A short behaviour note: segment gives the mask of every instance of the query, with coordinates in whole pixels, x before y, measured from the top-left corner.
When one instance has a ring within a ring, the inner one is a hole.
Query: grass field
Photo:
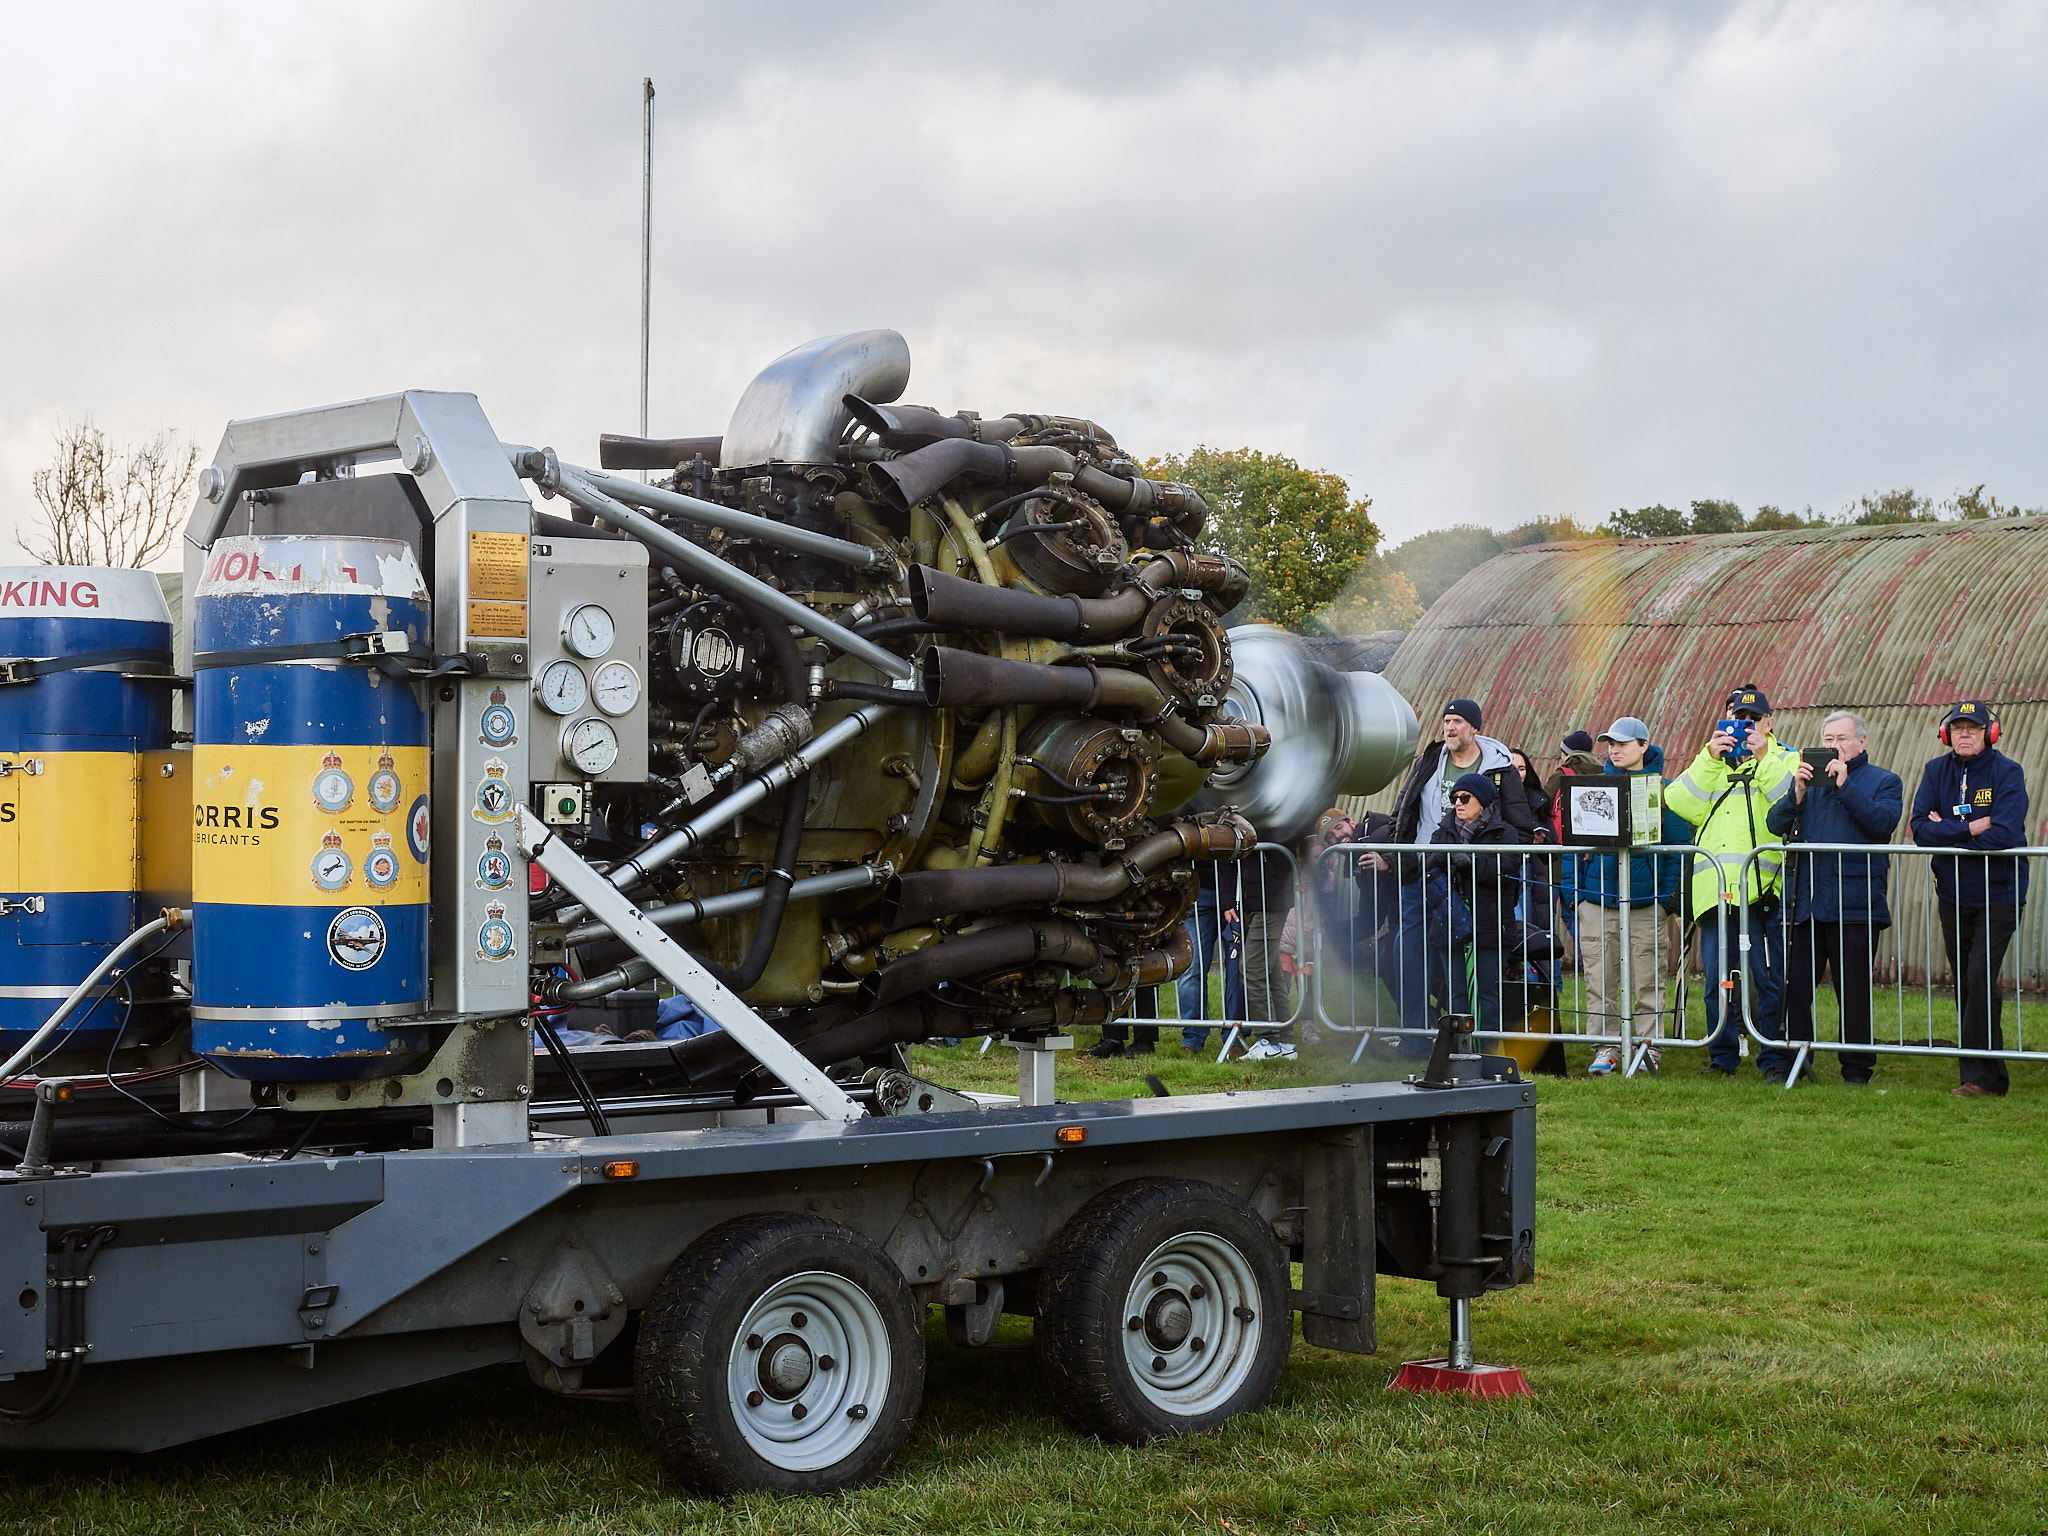
[[[1444,1309],[1426,1286],[1388,1281],[1380,1292],[1382,1355],[1363,1359],[1299,1346],[1273,1406],[1204,1439],[1132,1449],[1083,1440],[1054,1416],[1025,1353],[955,1352],[933,1328],[927,1403],[908,1450],[883,1485],[833,1500],[697,1503],[666,1485],[624,1407],[571,1405],[535,1392],[518,1370],[485,1373],[142,1459],[50,1458],[0,1469],[0,1532],[84,1536],[196,1531],[473,1533],[1048,1531],[1279,1532],[2042,1532],[2048,1518],[2048,1070],[2021,1066],[2006,1101],[1953,1101],[1953,1063],[1882,1064],[1874,1087],[1850,1091],[1832,1079],[1787,1094],[1756,1079],[1701,1079],[1692,1056],[1674,1052],[1661,1079],[1539,1081],[1538,1282],[1476,1306],[1480,1358],[1523,1366],[1537,1396],[1512,1403],[1412,1398],[1382,1390],[1400,1359],[1440,1352]],[[1171,1047],[1145,1063],[1177,1091],[1330,1079],[1343,1056],[1320,1049],[1299,1066],[1199,1062]],[[1141,1093],[1133,1063],[1062,1062],[1062,1093],[1079,1098]],[[934,1076],[995,1087],[1013,1071],[1008,1051],[928,1053]]]

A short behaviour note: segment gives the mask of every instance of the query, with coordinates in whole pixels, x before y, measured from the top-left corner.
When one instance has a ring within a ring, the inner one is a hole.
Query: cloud
[[[1830,508],[1876,485],[1989,484],[2009,501],[2048,502],[2032,382],[2043,338],[2043,22],[2024,5],[1385,6],[1036,6],[1028,19],[951,7],[390,5],[60,8],[28,18],[0,70],[0,193],[13,213],[0,234],[0,537],[29,510],[28,481],[58,420],[90,413],[118,437],[181,425],[211,448],[227,420],[414,385],[475,390],[503,434],[580,455],[637,420],[639,76],[657,79],[654,430],[718,431],[746,378],[808,335],[886,323],[911,339],[913,398],[944,407],[1088,414],[1140,454],[1249,443],[1345,474],[1392,538],[1460,518],[1494,522],[1712,495]]]

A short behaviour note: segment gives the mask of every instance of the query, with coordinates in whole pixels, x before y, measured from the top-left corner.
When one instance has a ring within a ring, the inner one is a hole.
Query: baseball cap
[[[1733,715],[1752,713],[1760,717],[1772,713],[1770,702],[1763,692],[1753,686],[1745,685],[1732,690],[1723,706]]]
[[[1646,723],[1637,717],[1620,717],[1598,738],[1605,742],[1649,741],[1650,733]]]
[[[1987,704],[1978,700],[1966,700],[1951,705],[1940,724],[1945,726],[1961,721],[1987,726],[1994,714]]]

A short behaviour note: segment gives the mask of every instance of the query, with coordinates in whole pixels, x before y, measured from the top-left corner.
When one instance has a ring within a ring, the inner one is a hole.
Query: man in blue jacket
[[[1619,1033],[1622,1012],[1629,1014],[1631,1037],[1638,1045],[1673,1031],[1667,1016],[1665,979],[1675,967],[1658,942],[1666,911],[1675,910],[1683,876],[1680,856],[1630,852],[1627,916],[1623,921],[1619,852],[1587,849],[1566,854],[1560,886],[1566,910],[1574,913],[1586,1025],[1590,1033]],[[1649,742],[1650,728],[1638,717],[1621,717],[1598,738],[1609,747],[1606,775],[1663,774],[1664,758],[1661,748]],[[1667,808],[1659,841],[1669,845],[1691,842],[1691,826]],[[1594,1075],[1610,1075],[1624,1067],[1618,1046],[1598,1048],[1588,1070]],[[1621,945],[1628,944],[1633,998],[1622,999],[1619,978]],[[1661,1066],[1661,1050],[1651,1044],[1643,1054],[1643,1063],[1653,1072]]]
[[[1812,1004],[1821,969],[1830,971],[1838,1000],[1841,1042],[1868,1044],[1872,1037],[1872,968],[1876,935],[1893,922],[1888,904],[1889,856],[1802,851],[1793,858],[1787,900],[1788,946],[1784,999],[1790,1040],[1814,1040]],[[1836,710],[1823,721],[1822,745],[1836,754],[1819,773],[1804,759],[1795,771],[1792,793],[1772,806],[1767,827],[1783,841],[1816,844],[1882,844],[1888,842],[1903,813],[1903,786],[1897,775],[1868,761],[1865,723],[1854,713]],[[1854,1086],[1869,1083],[1876,1061],[1869,1052],[1842,1052],[1839,1062],[1843,1082]]]
[[[1949,707],[1939,732],[1948,751],[1925,765],[1909,820],[1915,843],[1925,847],[1992,851],[2025,846],[2028,797],[2022,766],[1995,750],[2000,726],[1988,702],[1968,699]],[[1957,996],[1960,1043],[1964,1049],[2003,1051],[2002,1004],[1997,978],[2026,897],[2029,871],[2024,858],[1932,859],[1939,917]],[[1951,1092],[1958,1097],[2004,1096],[2008,1088],[2008,1070],[2001,1059],[1961,1057],[1959,1086]]]

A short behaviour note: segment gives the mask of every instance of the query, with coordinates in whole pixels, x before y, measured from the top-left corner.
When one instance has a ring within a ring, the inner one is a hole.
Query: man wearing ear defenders
[[[2022,766],[1996,749],[2000,725],[1988,702],[1967,699],[1948,708],[1938,733],[1948,751],[1925,765],[1909,821],[1915,844],[1925,847],[1995,851],[2024,846],[2028,798]],[[2028,869],[2026,859],[1932,859],[1940,922],[1957,997],[1960,1043],[1964,1049],[2004,1050],[1997,977],[2027,895]],[[1958,1097],[2004,1096],[2009,1072],[2001,1059],[1961,1057],[1959,1086],[1951,1092]]]

